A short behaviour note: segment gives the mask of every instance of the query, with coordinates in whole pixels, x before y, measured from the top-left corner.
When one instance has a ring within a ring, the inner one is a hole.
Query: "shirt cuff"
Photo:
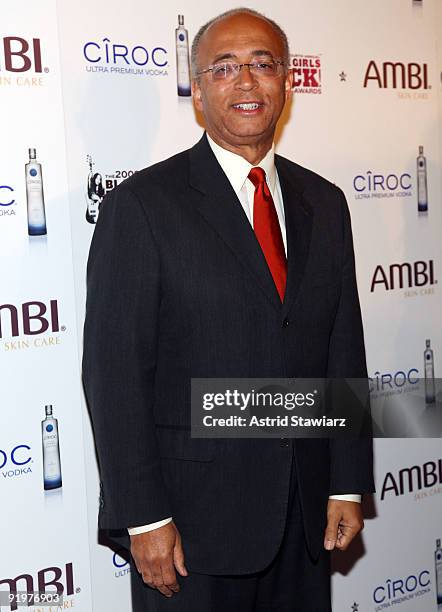
[[[172,522],[172,517],[168,517],[168,518],[152,523],[143,526],[135,527],[128,528],[129,535],[137,535],[143,533],[148,532],[161,527],[171,522]]]
[[[363,497],[359,494],[340,494],[338,495],[331,495],[330,494],[329,499],[333,499],[346,501],[350,501],[358,503],[361,503],[361,498]]]

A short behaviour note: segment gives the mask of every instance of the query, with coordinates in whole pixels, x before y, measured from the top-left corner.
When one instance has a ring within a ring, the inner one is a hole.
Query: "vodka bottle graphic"
[[[52,405],[46,405],[45,410],[46,417],[41,423],[42,431],[43,466],[44,486],[45,490],[55,489],[62,486],[62,482],[60,456],[58,428],[58,423],[57,419],[53,417]]]
[[[442,556],[441,539],[436,539],[435,562],[435,568],[436,584],[435,582],[436,590],[436,599],[437,597],[438,610],[442,610]]]
[[[47,234],[46,221],[41,164],[36,161],[36,148],[29,148],[29,161],[25,166],[26,187],[27,201],[28,231],[28,235],[43,235]]]
[[[190,69],[189,60],[189,48],[188,33],[184,26],[184,15],[178,15],[178,27],[175,31],[176,53],[177,85],[178,96],[191,96],[191,91]]]
[[[428,200],[427,177],[427,167],[426,158],[423,153],[423,146],[419,146],[419,154],[417,158],[417,182],[418,204],[418,212],[428,212]]]
[[[425,399],[426,403],[435,403],[435,390],[434,367],[434,354],[431,348],[429,338],[426,341],[426,348],[424,352],[424,361],[425,383]]]

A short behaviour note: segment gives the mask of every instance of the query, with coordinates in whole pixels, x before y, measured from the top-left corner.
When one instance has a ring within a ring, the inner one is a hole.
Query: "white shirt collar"
[[[210,146],[217,160],[225,173],[235,192],[238,195],[244,185],[250,171],[253,166],[244,158],[239,155],[225,149],[219,145],[207,134],[207,138]],[[275,155],[275,148],[273,142],[272,146],[263,159],[257,165],[265,170],[267,183],[271,191],[274,192],[276,181],[276,171],[274,159]]]

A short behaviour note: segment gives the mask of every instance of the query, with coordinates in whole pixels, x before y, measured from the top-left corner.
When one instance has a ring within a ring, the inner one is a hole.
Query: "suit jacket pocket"
[[[167,458],[194,461],[205,462],[213,461],[214,457],[214,440],[208,439],[192,438],[190,429],[179,428],[172,425],[160,425],[156,424],[156,431],[161,458]]]

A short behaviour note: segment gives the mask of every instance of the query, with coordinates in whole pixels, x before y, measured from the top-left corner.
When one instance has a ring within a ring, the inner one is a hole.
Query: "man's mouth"
[[[247,111],[255,111],[262,107],[262,103],[256,102],[241,102],[243,103],[238,103],[233,105],[233,108],[238,110]]]

